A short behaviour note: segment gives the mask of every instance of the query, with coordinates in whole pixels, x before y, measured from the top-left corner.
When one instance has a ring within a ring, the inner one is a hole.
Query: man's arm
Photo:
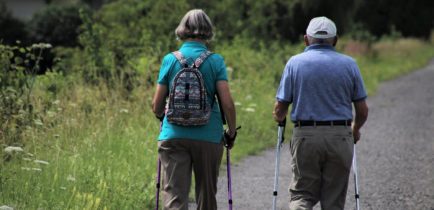
[[[273,118],[274,116],[275,121],[280,122],[282,122],[285,118],[287,116],[289,104],[290,104],[289,102],[277,101],[276,101],[273,113]]]
[[[360,129],[364,124],[366,121],[368,117],[368,108],[367,104],[365,100],[361,100],[361,101],[354,102],[355,112],[355,117],[353,127],[354,144],[355,143],[357,143],[360,139],[361,135],[360,133]]]

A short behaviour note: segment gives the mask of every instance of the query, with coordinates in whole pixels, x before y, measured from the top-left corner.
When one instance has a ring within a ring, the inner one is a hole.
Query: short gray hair
[[[213,36],[213,27],[212,23],[210,19],[203,10],[199,9],[193,9],[186,13],[187,14],[183,17],[175,31],[176,36],[180,39],[183,40],[190,38],[197,39],[206,40],[210,40]]]
[[[334,42],[336,38],[336,36],[334,37],[322,39],[318,38],[310,37],[312,36],[307,35],[307,37],[310,45],[311,44],[326,44],[333,45]]]

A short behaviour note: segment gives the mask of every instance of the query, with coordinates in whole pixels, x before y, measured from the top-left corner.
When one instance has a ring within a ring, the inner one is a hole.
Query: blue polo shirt
[[[222,121],[217,99],[214,99],[216,92],[216,82],[220,80],[227,80],[226,66],[223,57],[218,54],[212,54],[202,63],[199,69],[202,74],[207,94],[207,99],[210,104],[214,101],[209,123],[202,126],[181,126],[169,123],[166,118],[164,118],[161,132],[158,139],[161,140],[182,139],[186,139],[206,141],[216,143],[220,143],[221,139],[222,139],[223,129]],[[181,69],[180,63],[172,53],[168,53],[163,59],[159,74],[158,83],[162,85],[166,85],[170,90],[175,76]],[[206,46],[199,42],[190,41],[184,42],[179,50],[191,65],[204,51],[208,50]]]
[[[334,47],[327,45],[311,45],[306,48],[303,53],[291,57],[287,63],[283,72],[280,84],[277,91],[276,98],[278,101],[292,103],[292,108],[290,116],[292,121],[303,120],[329,121],[330,120],[348,120],[353,118],[352,113],[352,103],[360,100],[364,100],[367,96],[364,86],[363,80],[358,67],[354,59],[335,51]]]

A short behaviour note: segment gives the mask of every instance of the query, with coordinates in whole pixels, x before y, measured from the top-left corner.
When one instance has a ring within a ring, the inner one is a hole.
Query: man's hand
[[[359,130],[357,129],[353,129],[353,133],[354,143],[355,144],[360,140],[361,136],[361,134]]]
[[[366,121],[368,116],[368,107],[365,100],[360,101],[354,102],[355,112],[356,113],[353,125],[353,132],[354,142],[355,144],[359,141],[361,137],[360,130],[363,125]]]
[[[275,121],[280,123],[281,122],[285,119],[288,111],[289,103],[287,102],[281,102],[277,101],[276,100],[275,105],[273,112],[273,116]]]

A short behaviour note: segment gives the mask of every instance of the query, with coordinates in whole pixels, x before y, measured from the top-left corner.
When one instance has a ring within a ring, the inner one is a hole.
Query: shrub
[[[395,30],[401,33],[405,37],[419,37],[428,39],[432,28],[434,27],[434,13],[431,11],[434,6],[434,1],[430,0],[418,0],[417,2],[402,0],[384,0],[380,1],[374,0],[364,0],[361,4],[355,15],[354,19],[359,22],[363,23],[366,28],[373,34],[379,37],[386,34],[389,34]]]
[[[51,4],[39,12],[35,14],[31,20],[28,25],[29,32],[32,42],[43,42],[50,43],[54,46],[67,46],[72,47],[78,45],[79,26],[83,23],[79,15],[79,9],[83,7],[79,5],[65,5]]]
[[[30,47],[22,48],[12,46],[0,45],[0,67],[1,65],[0,77],[0,143],[7,145],[22,145],[22,135],[27,128],[39,123],[36,117],[36,112],[30,98],[36,77],[36,73],[39,67],[39,63],[43,50],[51,47],[51,45],[45,44],[35,44]],[[24,59],[19,55],[24,54]]]
[[[175,49],[176,45],[174,30],[180,19],[187,10],[187,4],[183,1],[157,0],[147,1],[126,0],[122,1],[115,1],[109,4],[104,5],[99,11],[93,13],[83,10],[80,14],[83,21],[82,32],[79,37],[80,46],[83,46],[83,54],[84,66],[79,70],[88,84],[98,84],[102,81],[109,87],[113,89],[119,86],[129,93],[139,84],[139,75],[143,70],[136,69],[139,62],[140,64],[140,57],[154,57],[159,58],[172,49]]]
[[[0,1],[0,43],[12,45],[16,43],[17,39],[22,41],[27,39],[27,35],[25,30],[25,26],[24,22],[20,21],[21,20],[15,18],[11,15],[10,11],[7,10],[6,6],[3,1]]]

